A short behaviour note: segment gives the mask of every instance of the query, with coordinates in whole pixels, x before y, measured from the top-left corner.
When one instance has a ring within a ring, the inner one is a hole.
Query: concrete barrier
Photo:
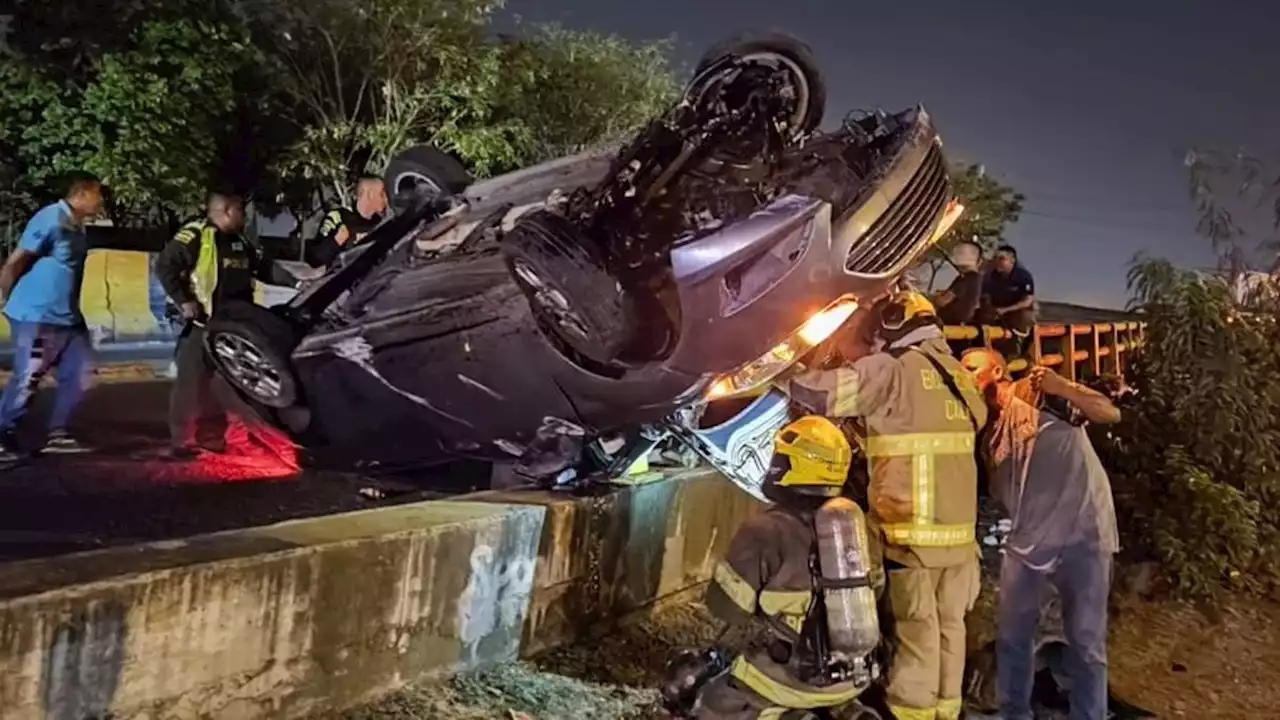
[[[301,718],[358,704],[428,674],[452,672],[493,663],[573,639],[582,628],[708,580],[714,562],[743,518],[756,511],[756,504],[723,479],[704,470],[583,500],[520,492],[492,493],[287,523],[196,538],[0,566],[0,717],[4,720],[149,720]]]
[[[560,495],[519,491],[486,493],[472,496],[480,500],[545,506],[546,517],[522,648],[526,655],[574,641],[583,634],[621,616],[709,580],[738,526],[762,507],[758,502],[713,471],[694,471],[644,485],[633,486],[595,498],[567,499]]]

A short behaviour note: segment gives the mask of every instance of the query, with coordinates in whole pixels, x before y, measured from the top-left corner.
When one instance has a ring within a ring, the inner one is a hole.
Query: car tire
[[[300,401],[300,386],[292,366],[291,353],[301,339],[301,333],[287,320],[271,310],[250,303],[230,301],[218,309],[206,328],[206,346],[214,367],[230,385],[252,402],[275,409],[291,408]]]
[[[715,45],[706,52],[698,63],[693,84],[698,83],[698,76],[714,63],[728,56],[770,55],[778,58],[790,65],[804,83],[807,90],[807,98],[802,118],[796,125],[796,137],[806,135],[818,127],[824,115],[826,96],[825,80],[813,52],[806,43],[790,35],[780,32],[761,32],[757,33],[744,33],[727,39]]]
[[[393,156],[387,166],[384,178],[390,199],[398,210],[408,207],[416,187],[426,187],[429,192],[440,198],[459,194],[473,182],[472,178],[465,168],[457,159],[429,145],[415,145]]]
[[[577,352],[596,362],[607,363],[616,359],[631,339],[632,322],[629,303],[624,291],[586,244],[581,232],[562,216],[544,210],[525,215],[502,240],[501,247],[508,271],[542,325]]]

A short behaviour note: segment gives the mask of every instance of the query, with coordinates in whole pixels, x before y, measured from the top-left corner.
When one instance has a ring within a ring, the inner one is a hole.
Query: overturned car
[[[401,162],[389,184],[399,195],[400,210],[324,276],[309,282],[293,299],[269,309],[245,305],[222,308],[208,327],[207,345],[219,373],[269,421],[293,435],[321,463],[406,468],[466,457],[487,459],[532,479],[552,479],[625,467],[664,437],[675,436],[756,495],[774,433],[787,419],[786,399],[768,388],[773,380],[820,349],[857,311],[886,292],[963,211],[952,198],[940,141],[924,108],[850,116],[836,132],[818,133],[826,93],[808,48],[787,36],[739,37],[710,50],[677,103],[618,152],[577,155],[463,187],[454,171],[434,178],[428,163],[407,186]]]

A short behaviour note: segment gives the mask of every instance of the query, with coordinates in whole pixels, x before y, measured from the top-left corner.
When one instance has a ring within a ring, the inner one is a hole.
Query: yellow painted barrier
[[[162,335],[162,331],[150,308],[149,298],[150,278],[148,253],[135,251],[111,250],[92,250],[86,260],[81,295],[81,308],[91,332],[97,338],[106,341],[147,339]],[[0,346],[11,341],[11,330],[7,321],[0,316]]]
[[[107,343],[146,340],[165,340],[171,337],[167,328],[162,327],[151,307],[152,282],[150,264],[151,254],[137,250],[91,250],[86,260],[81,295],[81,309],[96,342]],[[278,300],[283,288],[268,288],[260,283],[255,283],[255,300],[261,304],[268,304],[268,300]],[[8,321],[0,315],[0,348],[8,345],[12,337]]]
[[[1075,380],[1086,374],[1097,377],[1107,374],[1113,374],[1123,377],[1125,354],[1142,345],[1145,328],[1144,322],[1130,322],[1065,324],[1043,323],[1035,327],[1021,357],[1011,359],[1009,364],[1011,372],[1020,372],[1034,365],[1054,368],[1070,379]],[[956,350],[982,345],[1003,350],[1000,345],[1011,340],[1012,334],[1002,327],[947,326],[944,334]]]

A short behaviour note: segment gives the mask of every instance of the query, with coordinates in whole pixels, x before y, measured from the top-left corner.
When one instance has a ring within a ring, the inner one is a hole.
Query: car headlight
[[[842,299],[813,315],[792,335],[760,357],[731,372],[718,377],[709,387],[703,396],[706,401],[718,400],[748,394],[763,387],[784,372],[808,352],[827,339],[851,317],[859,305],[855,299]]]

